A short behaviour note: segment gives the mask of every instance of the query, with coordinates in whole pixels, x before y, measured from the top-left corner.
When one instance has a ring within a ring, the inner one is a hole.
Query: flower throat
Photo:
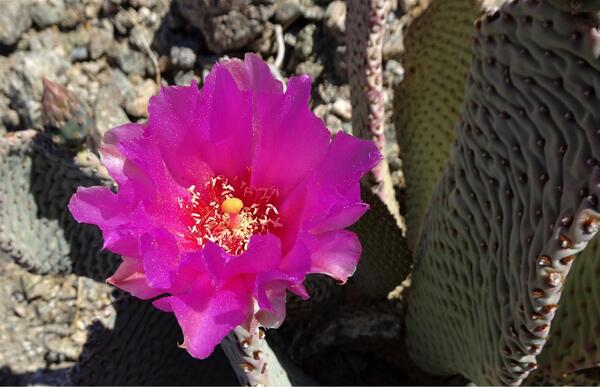
[[[189,232],[181,236],[201,247],[209,240],[221,246],[226,252],[237,256],[247,250],[249,241],[252,235],[266,233],[275,228],[281,227],[279,212],[273,203],[277,202],[278,191],[274,188],[262,189],[251,188],[246,181],[240,181],[236,179],[230,181],[221,175],[211,179],[202,187],[191,186],[187,189],[191,195],[188,200],[178,198],[179,207],[183,210],[184,220]]]

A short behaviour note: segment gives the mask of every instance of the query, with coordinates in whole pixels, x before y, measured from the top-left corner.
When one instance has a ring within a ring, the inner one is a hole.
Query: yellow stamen
[[[242,201],[239,198],[233,197],[229,198],[228,198],[222,202],[221,207],[222,211],[228,214],[237,214],[240,212],[244,205]]]

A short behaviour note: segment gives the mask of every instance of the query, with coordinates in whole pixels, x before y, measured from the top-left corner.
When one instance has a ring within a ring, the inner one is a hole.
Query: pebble
[[[0,4],[1,9],[0,16],[0,43],[9,46],[17,43],[23,33],[30,27],[32,22],[29,8],[30,6],[28,1],[22,0],[3,0]]]
[[[191,84],[192,80],[196,80],[200,85],[199,79],[194,73],[193,71],[178,71],[175,76],[174,79],[176,85],[183,86],[188,86]]]
[[[94,60],[99,58],[105,54],[110,48],[113,42],[113,32],[114,28],[111,23],[105,22],[107,23],[102,23],[102,27],[95,27],[91,29],[90,36],[89,48],[90,54],[90,58]]]
[[[255,40],[262,32],[266,22],[274,13],[274,1],[254,0],[249,0],[242,2],[183,0],[174,0],[182,11],[182,15],[191,24],[201,30],[208,47],[212,52],[219,54],[241,48]]]
[[[404,44],[404,27],[405,19],[395,19],[391,22],[387,23],[384,37],[383,46],[382,52],[384,61],[386,61],[393,58],[397,59],[403,54],[405,49]]]
[[[92,140],[98,143],[108,129],[126,123],[130,121],[127,115],[120,105],[122,99],[121,90],[113,84],[102,86],[98,93],[94,108],[95,120],[94,130],[92,133]]]
[[[116,64],[125,74],[133,74],[144,75],[146,67],[146,59],[145,55],[138,51],[129,48],[127,42],[113,42],[107,53],[109,60]]]
[[[41,112],[42,82],[42,77],[46,77],[51,80],[61,82],[60,75],[64,74],[66,70],[70,65],[70,62],[53,50],[47,49],[43,49],[29,52],[25,51],[17,51],[11,58],[12,65],[8,77],[8,96],[11,100],[11,105],[19,114],[22,126],[37,128],[42,128]]]
[[[87,46],[77,46],[79,47],[74,47],[71,52],[71,60],[74,61],[82,61],[87,59],[89,55]]]
[[[128,114],[134,117],[147,117],[147,106],[150,97],[157,93],[158,89],[155,83],[151,79],[147,79],[135,86],[126,99],[125,109]]]
[[[33,23],[40,28],[45,28],[52,25],[57,25],[61,22],[66,10],[64,0],[48,0],[44,1],[35,1],[31,6],[30,10]]]
[[[173,65],[184,70],[190,70],[194,67],[196,60],[196,54],[191,48],[187,47],[182,47],[172,46],[170,53],[171,60]]]
[[[347,9],[345,1],[341,0],[335,0],[328,5],[325,11],[324,18],[324,23],[325,29],[329,37],[331,37],[337,44],[345,44],[345,24]]]
[[[27,313],[27,308],[23,305],[20,304],[14,307],[14,312],[17,316],[22,317],[26,317]]]
[[[275,22],[282,25],[283,28],[285,29],[292,24],[301,17],[303,16],[303,9],[299,3],[295,0],[286,0],[277,2],[274,17]]]
[[[71,29],[81,24],[86,20],[85,7],[83,2],[69,1],[67,7],[66,7],[60,22],[60,27],[66,29]]]
[[[350,121],[352,116],[352,108],[351,103],[348,99],[337,98],[333,104],[331,109],[332,113],[339,117],[341,119],[345,121]]]

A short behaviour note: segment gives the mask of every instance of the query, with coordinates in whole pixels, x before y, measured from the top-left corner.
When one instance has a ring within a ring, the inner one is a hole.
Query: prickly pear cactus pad
[[[461,119],[457,127],[447,167],[434,192],[418,246],[407,319],[407,344],[413,357],[422,368],[439,373],[461,373],[478,384],[518,384],[537,366],[536,358],[545,344],[566,277],[576,256],[596,233],[599,225],[598,201],[600,177],[600,148],[598,96],[600,89],[600,62],[594,54],[597,41],[596,19],[590,14],[575,14],[557,9],[546,1],[518,1],[514,0],[477,22],[473,57]]]
[[[539,372],[559,380],[566,373],[597,366],[600,362],[600,258],[600,240],[596,237],[577,258],[569,275],[569,281],[566,282],[560,306],[558,310],[550,332],[551,338],[539,358]]]
[[[412,257],[401,231],[397,226],[396,220],[387,207],[370,189],[363,188],[361,195],[364,201],[370,205],[369,211],[354,225],[350,229],[357,233],[363,245],[362,261],[349,285],[358,289],[361,294],[369,298],[382,300],[386,298],[389,292],[406,278],[411,269]]]
[[[573,12],[586,12],[597,11],[600,7],[600,0],[547,0],[552,4],[561,9]]]
[[[96,173],[85,174],[82,170],[95,171],[103,168],[99,165],[93,168],[95,158],[81,156],[74,161],[68,158],[57,149],[46,136],[32,130],[13,133],[0,138],[0,230],[0,251],[30,270],[41,274],[74,272],[101,280],[114,270],[118,261],[116,256],[103,252],[99,252],[102,246],[102,240],[98,232],[92,227],[75,223],[66,208],[69,199],[77,186],[99,184],[101,180]],[[82,168],[75,163],[82,164]]]
[[[475,0],[435,0],[425,12],[409,26],[406,39],[406,54],[404,58],[405,78],[396,91],[394,103],[395,109],[394,113],[404,170],[407,181],[406,221],[408,227],[407,234],[409,246],[414,249],[434,185],[438,181],[448,157],[449,145],[454,137],[453,126],[458,120],[471,58],[472,37],[473,33],[472,23],[481,12]]]

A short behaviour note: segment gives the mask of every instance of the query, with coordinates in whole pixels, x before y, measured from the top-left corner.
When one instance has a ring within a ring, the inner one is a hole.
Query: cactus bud
[[[55,142],[69,146],[78,147],[83,143],[88,134],[92,116],[89,108],[72,92],[60,85],[45,78],[43,79],[42,112],[44,125],[51,135]]]

